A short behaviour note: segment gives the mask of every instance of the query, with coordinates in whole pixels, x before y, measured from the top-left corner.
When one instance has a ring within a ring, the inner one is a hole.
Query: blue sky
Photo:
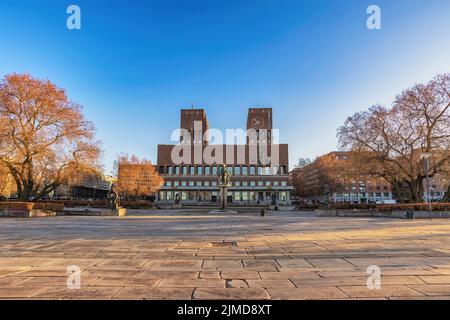
[[[0,0],[0,76],[13,72],[26,72],[40,78],[46,78],[66,89],[71,99],[83,105],[87,118],[96,124],[98,138],[103,140],[105,170],[109,172],[116,154],[123,152],[155,160],[157,143],[170,143],[170,134],[179,124],[179,110],[193,105],[205,108],[211,128],[245,128],[248,107],[272,107],[274,111],[274,126],[280,129],[280,141],[289,144],[291,168],[299,157],[312,157],[336,149],[336,130],[348,115],[377,103],[390,104],[397,93],[415,83],[428,81],[437,73],[450,72],[450,0],[308,0],[277,1],[261,0],[240,1],[192,0],[179,1],[45,0]],[[66,8],[71,4],[78,4],[82,12],[82,30],[69,31],[66,27]],[[378,4],[382,11],[382,30],[367,30],[366,25],[366,10],[369,4]]]

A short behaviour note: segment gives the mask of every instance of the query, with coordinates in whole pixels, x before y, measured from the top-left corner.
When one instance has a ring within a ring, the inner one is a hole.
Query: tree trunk
[[[445,193],[443,197],[440,202],[449,202],[450,200],[450,185],[449,185],[446,192]]]
[[[414,203],[418,203],[423,202],[423,198],[421,195],[421,190],[424,188],[420,188],[420,184],[417,180],[410,183],[411,189],[411,195],[410,202]]]

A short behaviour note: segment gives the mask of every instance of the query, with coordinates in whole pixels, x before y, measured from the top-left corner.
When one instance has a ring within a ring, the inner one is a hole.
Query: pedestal
[[[228,186],[220,186],[220,190],[221,206],[221,210],[226,210],[227,208],[227,194]]]
[[[219,185],[220,191],[220,203],[221,201],[220,209],[211,211],[208,213],[215,214],[237,214],[237,212],[235,211],[227,210],[227,191],[229,186],[230,188],[230,185]]]
[[[115,209],[104,209],[101,211],[101,215],[104,216],[117,216],[122,217],[127,215],[127,211],[126,208],[119,208]]]

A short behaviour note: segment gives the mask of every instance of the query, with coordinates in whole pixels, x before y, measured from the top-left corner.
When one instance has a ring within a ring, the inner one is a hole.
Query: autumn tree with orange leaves
[[[159,190],[163,183],[164,182],[149,160],[143,159],[142,160],[135,156],[128,157],[127,155],[122,155],[118,157],[117,165],[118,163],[118,181],[117,185],[120,193],[127,198],[131,197],[135,199],[143,197],[149,197]]]
[[[39,80],[27,74],[11,74],[4,77],[0,84],[0,164],[4,166],[15,182],[18,198],[24,201],[36,201],[47,196],[61,184],[69,183],[80,174],[88,172],[98,172],[100,167],[98,162],[100,154],[99,142],[95,140],[93,124],[84,118],[81,106],[69,100],[64,89],[59,88],[48,80]]]
[[[294,176],[293,183],[295,188],[301,198],[313,198],[322,199],[324,202],[329,200],[325,198],[336,192],[341,191],[341,187],[346,184],[349,180],[358,179],[358,175],[349,164],[346,153],[346,160],[341,160],[340,155],[334,152],[332,152],[317,158],[312,162],[293,171]]]
[[[0,163],[0,198],[6,198],[10,196],[14,191],[15,190],[14,186],[14,182],[6,167],[4,166]]]

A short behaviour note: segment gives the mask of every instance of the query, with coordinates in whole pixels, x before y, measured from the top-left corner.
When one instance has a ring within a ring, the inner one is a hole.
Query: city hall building
[[[290,205],[290,199],[293,188],[289,181],[288,144],[274,144],[276,138],[273,131],[272,114],[272,108],[249,108],[248,113],[247,124],[244,139],[245,143],[237,144],[210,144],[210,133],[205,109],[181,109],[180,134],[180,143],[175,145],[158,145],[156,166],[159,173],[164,179],[164,183],[156,197],[156,202],[162,204],[170,204],[179,202],[183,204],[199,205],[218,204],[220,200],[218,181],[219,168],[224,163],[231,176],[231,184],[227,191],[227,202],[236,205]]]

